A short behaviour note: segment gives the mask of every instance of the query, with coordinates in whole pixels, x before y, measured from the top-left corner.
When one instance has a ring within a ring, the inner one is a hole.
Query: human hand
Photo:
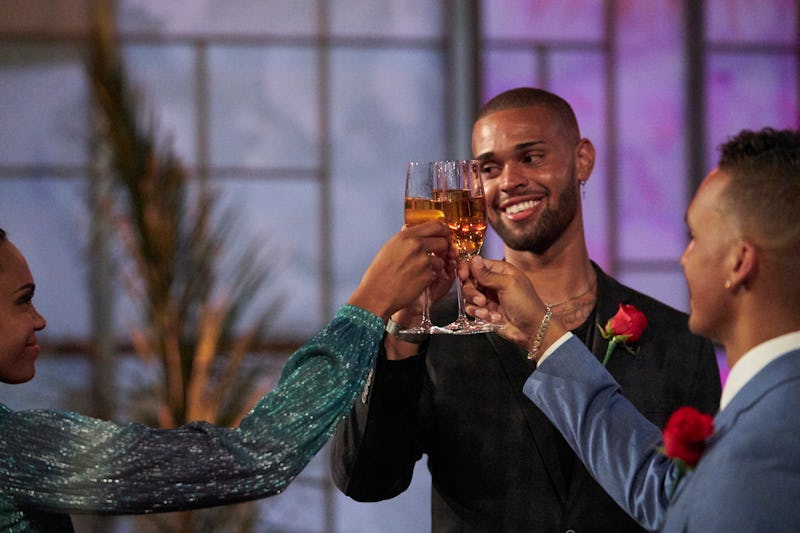
[[[430,309],[434,304],[448,293],[455,278],[455,273],[459,264],[458,253],[454,246],[449,246],[444,254],[439,255],[445,262],[444,272],[436,277],[432,283],[428,286],[428,305]],[[409,327],[420,322],[423,311],[423,297],[422,293],[419,297],[412,301],[406,306],[398,310],[391,315],[392,320],[404,328]]]
[[[386,321],[391,314],[400,309],[412,306],[429,285],[438,290],[443,286],[452,283],[451,259],[456,252],[452,249],[450,228],[440,221],[432,221],[423,224],[404,228],[383,245],[363,275],[360,283],[348,300],[350,304],[359,306],[372,312]]]
[[[504,325],[496,333],[526,349],[530,348],[534,337],[539,328],[546,309],[530,281],[523,272],[507,262],[490,260],[477,256],[470,261],[469,270],[470,276],[464,283],[465,309],[467,313],[491,322]],[[553,318],[547,332],[550,343],[562,335],[566,330]]]

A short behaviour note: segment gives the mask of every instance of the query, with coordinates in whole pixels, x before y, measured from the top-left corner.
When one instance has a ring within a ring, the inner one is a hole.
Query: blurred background
[[[158,130],[158,144],[179,157],[194,188],[209,187],[220,206],[236,215],[218,262],[221,281],[237,274],[237,252],[255,244],[269,279],[248,297],[271,313],[255,353],[263,367],[258,390],[269,390],[288,354],[324,325],[351,292],[376,250],[401,226],[405,162],[409,160],[469,157],[471,123],[478,105],[505,89],[529,84],[557,92],[573,105],[583,133],[598,147],[597,163],[584,195],[586,230],[592,258],[618,279],[685,311],[688,297],[678,260],[687,240],[682,217],[695,187],[717,160],[716,147],[741,129],[798,127],[800,2],[794,0],[475,0],[119,0],[113,3],[113,27],[131,86],[140,97],[140,117]],[[143,381],[159,379],[158,368],[136,356],[131,338],[142,325],[142,313],[121,275],[129,258],[118,250],[119,235],[102,207],[110,179],[99,166],[87,53],[94,2],[90,0],[0,0],[0,224],[26,256],[37,283],[37,306],[48,321],[36,378],[26,386],[0,386],[0,400],[13,408],[48,407],[79,409],[126,421],[132,413],[125,391]],[[258,504],[255,531],[318,532],[429,531],[429,478],[421,460],[411,487],[400,498],[376,504],[357,504],[340,495],[330,482],[326,449],[284,494]],[[502,248],[491,235],[482,253],[501,258]],[[138,528],[125,518],[112,523],[118,532]]]

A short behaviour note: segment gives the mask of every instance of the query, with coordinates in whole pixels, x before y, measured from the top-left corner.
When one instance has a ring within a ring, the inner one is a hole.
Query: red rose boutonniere
[[[714,427],[713,417],[702,413],[693,407],[686,406],[680,408],[673,413],[667,422],[663,434],[663,453],[677,465],[679,474],[674,487],[677,487],[679,480],[696,466],[705,448],[706,439],[713,433]]]
[[[625,348],[628,352],[635,355],[639,350],[632,348],[629,343],[635,343],[640,339],[643,332],[647,326],[647,319],[643,313],[634,306],[630,304],[620,304],[618,312],[609,320],[604,328],[597,324],[599,330],[604,339],[609,340],[608,348],[602,363],[606,367],[611,355],[618,344]]]

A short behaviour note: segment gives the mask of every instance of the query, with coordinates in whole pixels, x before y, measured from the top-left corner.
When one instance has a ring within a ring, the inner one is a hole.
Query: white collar
[[[759,344],[744,354],[734,365],[731,369],[722,392],[720,403],[720,411],[726,407],[737,393],[759,372],[772,361],[793,350],[800,348],[800,330],[779,336]]]

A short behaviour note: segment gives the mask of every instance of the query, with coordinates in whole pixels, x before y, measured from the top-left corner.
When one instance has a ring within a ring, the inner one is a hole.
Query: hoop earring
[[[580,184],[581,195],[582,201],[585,201],[586,191],[585,187],[586,183],[585,181],[581,181]]]

